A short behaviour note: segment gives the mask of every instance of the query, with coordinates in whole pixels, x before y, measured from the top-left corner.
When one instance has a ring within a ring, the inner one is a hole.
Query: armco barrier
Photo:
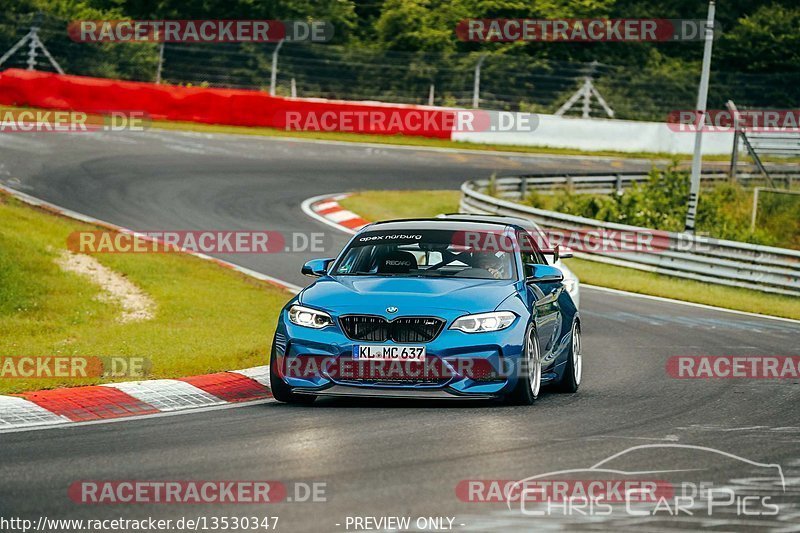
[[[0,73],[0,104],[64,110],[71,110],[102,114],[114,111],[143,111],[154,119],[197,122],[202,123],[286,129],[288,112],[299,113],[299,123],[306,126],[305,130],[318,131],[325,125],[314,127],[327,112],[330,124],[341,124],[354,113],[393,113],[396,121],[350,120],[347,132],[394,135],[401,134],[450,139],[456,111],[450,109],[408,105],[275,97],[261,91],[189,87],[184,87],[49,73],[16,69],[9,69]],[[419,114],[423,111],[428,120],[405,120],[409,113]],[[311,114],[317,120],[306,120]]]
[[[602,221],[534,208],[483,193],[490,180],[473,180],[462,184],[461,212],[518,216],[533,220],[545,228],[583,235],[588,230],[611,232],[626,232],[646,240],[655,234],[660,248],[655,251],[620,251],[597,249],[590,253],[576,252],[575,257],[652,272],[723,285],[746,288],[772,293],[800,296],[800,251],[676,233],[656,231],[650,229]],[[522,180],[518,178],[504,178],[506,185],[515,183],[518,191]]]
[[[636,183],[642,183],[649,179],[649,174],[626,172],[597,172],[556,174],[550,173],[529,174],[511,177],[499,177],[494,181],[498,196],[509,198],[520,198],[523,192],[534,191],[541,193],[546,193],[566,187],[583,194],[608,194],[621,191]],[[795,179],[800,179],[800,168],[788,169],[770,168],[770,175],[773,182],[779,182],[790,187]],[[708,170],[702,172],[701,177],[704,182],[720,182],[730,180],[730,175],[726,172]],[[739,172],[736,179],[745,182],[757,182],[765,179],[764,175]]]

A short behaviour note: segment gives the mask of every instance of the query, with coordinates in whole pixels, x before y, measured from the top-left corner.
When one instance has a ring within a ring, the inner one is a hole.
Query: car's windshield
[[[508,280],[515,278],[514,246],[502,231],[428,230],[412,230],[392,231],[384,230],[366,232],[355,238],[332,271],[333,275],[364,275],[471,278]]]

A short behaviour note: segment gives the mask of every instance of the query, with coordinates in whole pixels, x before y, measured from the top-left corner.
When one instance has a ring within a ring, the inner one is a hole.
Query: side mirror
[[[320,277],[326,274],[329,266],[334,259],[330,258],[323,259],[313,259],[305,263],[300,271],[304,275],[312,277]]]
[[[566,259],[574,257],[573,251],[569,248],[561,248],[560,245],[556,245],[555,247],[548,249],[541,250],[544,255],[552,257],[552,264],[556,263],[560,259]]]
[[[526,278],[526,283],[555,283],[563,281],[563,274],[561,270],[553,266],[529,263],[525,265],[528,274]]]
[[[564,248],[559,250],[559,257],[562,259],[566,259],[574,257],[574,254],[572,249],[565,247]]]

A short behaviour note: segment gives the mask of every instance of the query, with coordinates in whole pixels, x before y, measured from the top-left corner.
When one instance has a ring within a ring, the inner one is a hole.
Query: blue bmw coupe
[[[337,396],[406,398],[501,399],[513,404],[531,405],[544,384],[563,392],[576,393],[581,381],[582,365],[579,312],[563,284],[563,272],[547,263],[545,254],[532,234],[511,219],[489,217],[472,220],[425,219],[392,221],[370,224],[357,233],[335,259],[312,259],[301,268],[304,274],[319,278],[286,304],[279,317],[270,360],[271,389],[276,400],[291,403],[309,403],[322,396]]]

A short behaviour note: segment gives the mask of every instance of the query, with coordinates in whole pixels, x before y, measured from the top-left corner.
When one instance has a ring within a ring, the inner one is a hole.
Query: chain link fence
[[[278,95],[468,107],[473,105],[475,70],[482,53],[445,54],[394,52],[363,47],[287,42],[279,49],[276,91]],[[686,71],[664,69],[656,71],[633,66],[555,62],[512,53],[486,55],[480,71],[480,108],[541,113],[553,113],[584,85],[587,76],[614,112],[614,118],[664,121],[671,110],[694,108],[700,67]],[[196,44],[164,44],[160,81],[170,84],[269,90],[274,43],[232,43]],[[68,21],[45,17],[39,24],[38,36],[67,74],[154,82],[158,78],[160,49],[159,43],[77,43],[69,39],[66,29]],[[800,101],[800,73],[749,74],[712,70],[708,108],[722,109],[729,98],[747,107],[792,108]],[[0,20],[0,55],[6,52],[31,29],[35,15]],[[28,47],[24,45],[0,67],[28,68]],[[36,69],[54,70],[40,51],[35,58]],[[591,117],[607,116],[595,98],[590,103]],[[581,113],[582,101],[566,114]]]

